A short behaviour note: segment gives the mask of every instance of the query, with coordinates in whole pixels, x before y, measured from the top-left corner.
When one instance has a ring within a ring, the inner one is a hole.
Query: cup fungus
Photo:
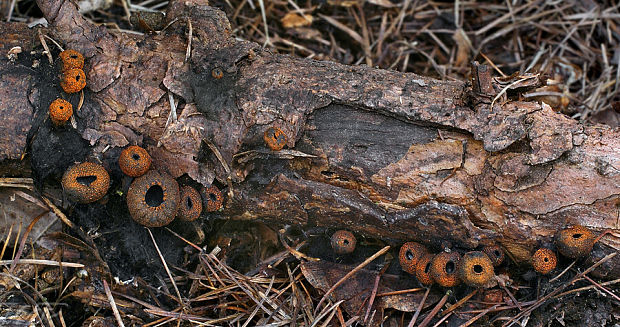
[[[428,253],[427,249],[422,245],[416,242],[405,242],[401,247],[399,253],[399,260],[402,270],[410,274],[415,274],[416,267],[417,263],[424,255]]]
[[[144,175],[149,169],[151,165],[151,158],[147,151],[141,147],[137,146],[130,146],[122,151],[119,158],[119,165],[124,174],[133,177],[138,177]]]
[[[129,211],[133,219],[140,224],[149,227],[160,227],[169,224],[175,217],[177,213],[180,195],[179,187],[176,181],[168,174],[152,170],[135,179],[130,186],[127,195],[127,203]]]
[[[69,69],[63,73],[63,77],[61,81],[61,86],[65,92],[70,94],[72,93],[76,93],[82,90],[86,85],[86,77],[84,71],[81,69],[74,68],[76,69]]]
[[[266,144],[271,150],[276,151],[283,149],[287,142],[287,137],[285,133],[280,129],[276,127],[269,127],[264,133],[263,138]]]
[[[222,207],[223,201],[223,196],[220,190],[214,185],[202,189],[202,195],[206,204],[206,210],[209,212],[217,211]]]
[[[588,255],[591,251],[593,247],[595,238],[594,234],[587,228],[581,225],[571,225],[559,231],[555,236],[555,243],[559,252],[566,257],[574,259],[580,258]]]
[[[542,274],[548,274],[556,268],[557,262],[557,258],[555,254],[551,249],[545,248],[540,248],[536,250],[531,259],[531,263],[535,271],[536,271]]]
[[[500,265],[504,262],[505,256],[504,252],[500,246],[496,245],[492,245],[490,246],[485,246],[482,250],[488,257],[496,268],[498,266]]]
[[[73,69],[83,69],[84,65],[84,58],[82,54],[75,50],[68,49],[61,52],[59,56],[63,64],[62,70],[67,71]]]
[[[434,281],[438,284],[444,287],[452,287],[457,285],[461,282],[458,277],[458,269],[461,258],[460,254],[454,251],[443,252],[435,256],[431,262],[430,273]]]
[[[69,198],[81,203],[89,203],[94,202],[102,198],[106,194],[110,184],[110,179],[109,175],[103,166],[89,162],[85,162],[73,166],[66,171],[62,178],[62,185],[65,192]]]
[[[193,221],[197,219],[200,215],[202,211],[202,201],[199,193],[193,187],[189,186],[184,186],[181,190],[179,209],[177,216],[182,220],[189,221]]]
[[[495,274],[492,261],[484,252],[478,251],[473,251],[465,254],[460,261],[459,266],[459,276],[462,281],[469,286],[482,288],[483,287],[489,287]]]
[[[49,112],[50,118],[54,125],[59,126],[64,125],[70,118],[73,113],[72,106],[69,102],[63,99],[58,98],[51,103],[49,107]]]
[[[356,239],[354,235],[350,232],[345,230],[338,230],[332,235],[331,240],[331,245],[335,253],[340,254],[347,254],[351,253],[355,250],[356,244]]]
[[[430,286],[434,282],[430,272],[431,268],[431,264],[435,254],[430,253],[426,253],[417,261],[415,269],[415,275],[417,280],[422,284],[426,286]]]
[[[221,68],[214,68],[211,72],[212,77],[216,79],[220,79],[222,78],[224,74]]]

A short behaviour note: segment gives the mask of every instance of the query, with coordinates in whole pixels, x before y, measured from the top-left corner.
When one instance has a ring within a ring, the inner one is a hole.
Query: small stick
[[[368,308],[365,315],[363,322],[364,325],[368,321],[368,317],[372,308],[372,306],[376,297],[377,292],[380,279],[382,275],[389,266],[390,265],[385,265],[377,275],[375,279],[375,280],[371,294],[369,301]]]
[[[575,265],[576,261],[573,261],[572,263],[559,274],[553,278],[548,281],[551,283],[558,279],[564,274],[574,265]]]
[[[18,261],[21,256],[28,236],[30,232],[33,228],[35,224],[39,221],[39,219],[49,212],[50,211],[45,211],[40,214],[34,218],[28,226],[25,233],[24,234],[21,239],[18,250],[12,261],[12,262],[8,272],[12,274]]]
[[[465,324],[461,325],[461,327],[465,327],[469,326],[479,319],[480,318],[485,315],[492,310],[496,309],[499,305],[500,304],[497,304],[493,306],[488,308],[466,322]]]
[[[74,268],[83,268],[84,266],[85,265],[77,263],[63,262],[59,263],[58,261],[47,260],[37,259],[21,259],[15,264],[32,264],[52,266],[58,266]],[[10,264],[15,260],[0,260],[0,265],[6,265]]]
[[[421,323],[418,327],[424,327],[428,325],[432,319],[436,316],[438,312],[443,306],[446,302],[450,293],[451,292],[446,292],[446,293],[433,309],[431,311],[428,315]]]
[[[75,226],[66,216],[61,210],[48,199],[45,197],[41,197],[42,199],[45,203],[52,211],[57,216],[61,219],[61,221],[71,228],[75,228]]]
[[[425,288],[413,288],[411,289],[402,290],[396,291],[386,292],[377,294],[377,297],[390,296],[394,295],[398,295],[416,292],[418,291],[425,290]]]
[[[106,280],[104,278],[103,283],[104,289],[111,307],[114,315],[116,319],[119,326],[120,327],[124,327],[124,324],[121,317],[117,307],[114,299],[111,293],[110,289]]]
[[[179,300],[179,304],[183,306],[183,302],[180,293],[176,284],[173,278],[165,260],[158,246],[150,229],[145,227],[149,234],[151,238],[157,252],[171,282],[177,294]]]
[[[234,195],[233,191],[232,182],[231,172],[230,168],[227,163],[224,159],[219,150],[212,142],[206,139],[203,139],[203,140],[215,155],[222,166],[226,172],[227,176],[227,183],[229,188],[228,195],[228,201],[231,201]]]
[[[413,327],[422,309],[426,299],[430,292],[431,288],[432,287],[428,287],[425,293],[418,306],[414,315],[408,325],[408,327]]]
[[[606,288],[602,286],[598,283],[593,280],[586,275],[582,276],[591,283],[597,288],[608,294],[612,296],[615,300],[620,302],[620,297],[619,297],[615,294]]]
[[[190,59],[191,53],[192,44],[193,32],[192,24],[190,19],[189,17],[187,18],[189,31],[188,34],[188,42],[186,51],[185,62],[186,62]]]
[[[321,305],[332,292],[349,278],[355,274],[364,267],[373,261],[373,260],[387,252],[391,247],[388,245],[383,248],[360,264],[344,276],[337,282],[326,292],[317,305],[315,310],[319,308]]]
[[[518,314],[505,323],[502,327],[506,327],[510,326],[516,322],[516,320],[530,313],[541,305],[550,298],[554,296],[562,291],[567,287],[583,277],[585,275],[593,270],[600,265],[614,257],[619,253],[617,251],[606,256],[584,271],[578,274],[572,278],[569,282],[562,285],[555,290],[551,292],[537,301],[531,306]]]
[[[462,305],[472,297],[478,292],[478,289],[475,289],[475,290],[471,292],[460,300],[454,304],[452,305],[446,310],[441,313],[441,316],[444,316],[453,311]]]
[[[48,46],[40,30],[40,28],[38,31],[39,39],[43,47],[48,58],[49,64],[52,65],[53,63],[53,58],[50,51]]]

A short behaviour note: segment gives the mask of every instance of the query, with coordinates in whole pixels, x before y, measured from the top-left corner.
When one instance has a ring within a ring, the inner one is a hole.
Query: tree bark
[[[0,122],[8,133],[0,141],[0,160],[17,160],[30,151],[34,175],[42,180],[66,169],[70,163],[64,158],[37,157],[37,148],[60,147],[62,140],[52,144],[54,135],[63,135],[45,119],[49,102],[59,95],[58,69],[41,54],[38,33],[48,35],[85,55],[88,84],[73,133],[89,143],[85,150],[73,149],[69,158],[93,157],[111,163],[118,148],[139,143],[152,155],[155,167],[178,177],[186,174],[205,186],[217,181],[227,186],[227,204],[220,217],[271,222],[278,226],[299,225],[305,227],[346,228],[365,236],[380,238],[394,245],[412,239],[437,247],[444,239],[466,249],[494,243],[502,245],[516,262],[526,263],[535,247],[552,243],[554,233],[565,224],[580,223],[597,231],[612,230],[597,246],[589,261],[620,248],[620,130],[605,126],[584,124],[552,111],[546,104],[518,101],[521,93],[542,84],[539,75],[521,75],[507,79],[493,78],[486,66],[472,64],[472,81],[440,81],[413,74],[288,57],[270,53],[254,43],[235,40],[225,14],[200,0],[170,2],[167,19],[172,25],[156,35],[130,35],[93,25],[80,16],[74,3],[66,0],[37,0],[52,28],[28,30],[23,24],[0,24],[0,48],[4,54],[17,45],[23,48],[16,60],[0,59]],[[286,149],[275,153],[266,148],[261,136],[269,126],[277,126],[288,135]],[[599,272],[611,278],[620,277],[620,257],[614,257]],[[222,69],[221,79],[213,70]]]

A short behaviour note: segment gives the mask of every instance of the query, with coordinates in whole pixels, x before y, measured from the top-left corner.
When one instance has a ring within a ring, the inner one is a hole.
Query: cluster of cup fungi
[[[122,151],[117,164],[125,175],[134,178],[126,195],[126,200],[129,212],[132,218],[140,224],[149,227],[160,227],[168,224],[177,217],[185,221],[193,221],[200,217],[203,209],[202,195],[194,188],[188,185],[181,187],[174,178],[166,173],[151,169],[151,158],[146,150],[138,146],[129,146]],[[65,192],[70,199],[80,203],[91,203],[99,200],[105,196],[110,185],[110,176],[103,166],[90,162],[83,162],[70,167],[63,176],[62,185]],[[223,196],[217,186],[213,185],[202,189],[206,204],[206,210],[210,212],[219,210],[223,203]]]
[[[129,146],[122,151],[118,160],[119,167],[125,175],[134,178],[127,193],[126,200],[129,212],[135,221],[147,227],[160,227],[168,224],[177,217],[185,221],[193,221],[200,217],[203,210],[203,202],[205,211],[211,212],[219,210],[223,204],[223,196],[220,190],[214,185],[204,187],[198,192],[194,187],[187,185],[180,187],[176,180],[166,173],[151,169],[151,158],[146,150],[138,146]],[[62,178],[62,185],[66,195],[72,200],[79,203],[90,203],[98,201],[106,195],[110,185],[110,176],[102,165],[91,162],[83,162],[72,166],[64,174]],[[82,69],[84,65],[84,57],[78,52],[74,50],[65,50],[60,55],[63,65],[63,77],[60,85],[66,93],[75,93],[80,91],[86,86],[86,78]],[[50,120],[57,126],[62,126],[69,120],[73,112],[71,104],[64,99],[56,99],[49,107]],[[269,127],[264,133],[263,138],[266,144],[271,150],[279,151],[286,145],[287,139],[286,135],[277,127]]]
[[[62,78],[60,84],[64,92],[68,94],[71,94],[79,92],[86,86],[86,77],[83,70],[84,64],[84,56],[75,50],[65,50],[60,53],[60,57],[62,64]],[[69,120],[73,113],[73,108],[71,103],[65,99],[57,98],[49,105],[49,113],[52,123],[57,126],[62,126]]]
[[[399,253],[399,262],[403,270],[416,278],[422,285],[429,286],[435,283],[443,287],[452,287],[463,283],[469,286],[479,288],[487,288],[495,285],[495,273],[494,269],[503,263],[505,255],[501,247],[497,245],[486,246],[480,251],[472,251],[462,254],[455,250],[451,250],[449,245],[445,246],[443,252],[436,254],[432,253],[422,244],[415,242],[406,242],[401,247]],[[592,231],[582,225],[571,225],[558,231],[555,236],[554,248],[562,255],[571,259],[579,259],[589,255],[597,239]],[[531,257],[530,264],[536,272],[545,275],[555,270],[558,260],[556,253],[551,246],[538,248]],[[332,234],[331,243],[334,252],[338,254],[346,254],[351,253],[355,250],[356,238],[350,231],[340,230]]]
[[[119,168],[125,175],[134,178],[127,193],[127,203],[130,214],[135,221],[147,227],[159,227],[169,224],[175,217],[187,221],[194,221],[202,214],[203,204],[201,194],[189,185],[180,187],[175,179],[168,174],[151,169],[152,159],[146,150],[138,146],[129,146],[121,152],[118,161]],[[110,176],[102,165],[91,162],[83,162],[72,166],[64,174],[62,178],[62,185],[66,195],[71,199],[79,203],[91,203],[99,200],[105,196],[110,186]],[[65,50],[60,53],[60,58],[62,62],[62,77],[60,85],[65,93],[70,94],[80,92],[86,85],[86,78],[83,70],[84,64],[84,56],[75,50]],[[49,107],[50,120],[57,126],[62,126],[69,120],[73,113],[72,105],[68,101],[59,98],[53,101]],[[206,210],[210,212],[219,210],[223,203],[223,196],[217,186],[213,185],[202,190],[206,204]]]

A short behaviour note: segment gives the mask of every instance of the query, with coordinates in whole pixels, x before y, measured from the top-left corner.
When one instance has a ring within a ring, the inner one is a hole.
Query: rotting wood
[[[159,35],[127,35],[93,25],[81,17],[72,1],[38,0],[38,4],[52,26],[46,32],[67,46],[86,54],[88,83],[83,108],[76,114],[78,135],[92,146],[87,153],[104,161],[114,155],[105,150],[140,143],[152,154],[155,168],[165,170],[177,177],[185,173],[206,186],[215,179],[224,184],[229,178],[235,183],[234,196],[219,217],[268,221],[279,226],[292,224],[350,229],[366,236],[381,238],[393,243],[414,239],[436,246],[446,238],[465,248],[498,242],[519,262],[526,262],[535,246],[551,242],[557,227],[578,222],[598,231],[614,230],[602,240],[591,261],[620,248],[620,130],[601,125],[587,125],[553,112],[548,105],[519,101],[519,93],[541,83],[538,75],[517,76],[510,79],[492,78],[486,66],[473,65],[473,82],[440,81],[412,74],[287,57],[263,51],[257,44],[233,39],[226,16],[203,1],[170,1],[167,19],[176,22]],[[3,54],[16,45],[23,49],[17,60],[0,59],[0,120],[8,133],[0,141],[0,160],[19,160],[26,151],[31,151],[34,171],[43,178],[67,167],[68,162],[37,159],[35,153],[44,136],[55,135],[45,120],[46,107],[59,91],[55,69],[41,57],[36,30],[28,30],[22,24],[0,24],[0,48]],[[261,140],[264,129],[276,125],[288,135],[288,151],[276,153],[267,150]],[[609,277],[620,277],[620,259],[613,258],[600,273]],[[202,140],[212,141],[231,170],[227,171]],[[186,62],[188,22],[193,26],[190,58]],[[214,68],[224,71],[222,79],[213,77]],[[170,106],[177,106],[177,115],[170,115]],[[76,157],[87,155],[76,150]]]

